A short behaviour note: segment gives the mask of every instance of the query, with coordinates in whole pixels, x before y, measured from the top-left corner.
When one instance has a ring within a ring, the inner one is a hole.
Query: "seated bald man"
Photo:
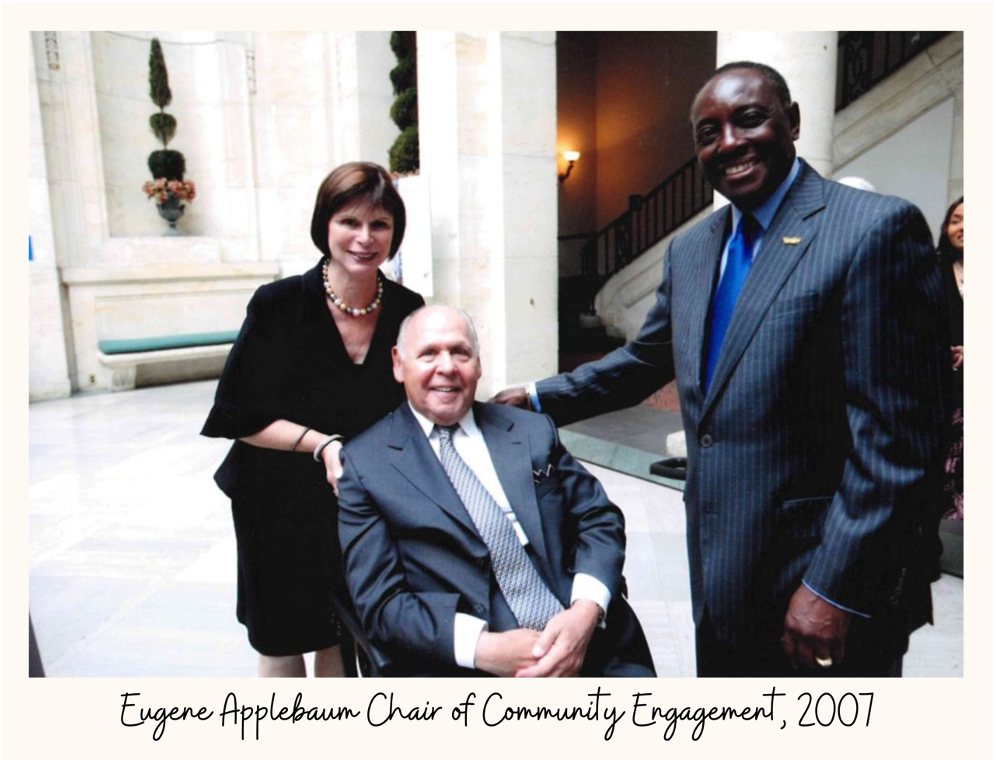
[[[406,387],[407,402],[344,447],[339,508],[339,530],[347,583],[367,636],[395,662],[387,675],[612,676],[655,676],[643,630],[624,597],[624,519],[597,481],[563,447],[548,417],[505,406],[474,403],[481,367],[477,334],[465,312],[435,305],[413,313],[402,324],[394,351],[394,377]]]

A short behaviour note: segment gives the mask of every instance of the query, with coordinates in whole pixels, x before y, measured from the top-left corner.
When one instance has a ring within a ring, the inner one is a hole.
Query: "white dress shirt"
[[[454,448],[471,469],[511,522],[520,541],[525,546],[529,544],[528,539],[518,521],[499,480],[482,433],[476,423],[471,408],[459,422],[459,428],[452,437]],[[455,661],[460,667],[474,668],[476,647],[480,634],[488,627],[485,620],[463,613],[456,613],[454,628]],[[578,572],[574,577],[571,600],[572,605],[577,599],[585,599],[595,602],[605,612],[611,600],[611,594],[605,584],[593,576]],[[436,456],[440,455],[439,437],[434,423],[409,404],[415,418],[426,435]]]
[[[772,195],[753,211],[752,215],[757,223],[758,227],[752,238],[752,259],[760,252],[767,231],[770,227],[783,201],[801,168],[800,160],[796,158],[789,173]],[[732,231],[736,230],[744,213],[735,204],[731,204],[732,211],[731,233],[727,237],[722,254],[719,274],[721,278],[725,270],[730,242],[733,236]]]

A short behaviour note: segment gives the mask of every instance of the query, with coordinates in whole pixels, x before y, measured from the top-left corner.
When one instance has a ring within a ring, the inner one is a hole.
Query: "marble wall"
[[[538,32],[419,32],[418,58],[421,173],[428,181],[432,219],[434,302],[461,306],[469,312],[481,334],[483,374],[478,395],[484,399],[500,388],[557,371],[557,207],[555,34]]]
[[[30,88],[32,92],[29,193],[35,258],[31,270],[31,399],[39,399],[108,386],[100,367],[96,341],[138,323],[153,337],[201,330],[194,317],[208,292],[222,294],[221,329],[237,327],[244,304],[257,284],[309,268],[319,256],[310,239],[310,222],[317,186],[334,165],[355,159],[387,163],[387,152],[398,131],[388,116],[392,96],[389,73],[396,63],[387,32],[32,32]],[[149,116],[158,110],[148,95],[148,63],[151,37],[162,42],[173,98],[165,110],[177,118],[176,136],[168,146],[184,153],[187,178],[197,183],[197,195],[178,224],[184,237],[162,238],[167,226],[140,188],[150,177],[146,158],[160,145],[148,127]],[[97,308],[112,302],[140,312],[118,324],[126,310]]]
[[[32,398],[41,399],[67,396],[70,391],[70,372],[64,323],[64,312],[56,258],[55,235],[49,189],[49,174],[37,81],[36,66],[40,65],[48,71],[48,62],[44,54],[38,62],[33,55],[29,60],[29,169],[27,189],[29,200],[29,226],[31,237],[31,260],[29,264],[29,308],[28,323],[33,337],[29,349],[29,385]]]

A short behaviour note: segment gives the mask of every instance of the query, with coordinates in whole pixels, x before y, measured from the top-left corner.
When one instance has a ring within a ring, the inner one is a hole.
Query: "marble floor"
[[[82,396],[30,405],[29,591],[31,615],[47,676],[151,676],[190,677],[255,675],[255,657],[235,616],[235,544],[228,503],[210,477],[227,450],[227,442],[202,438],[197,434],[211,403],[215,383],[204,382]],[[628,546],[626,570],[631,600],[647,632],[660,676],[694,676],[694,653],[686,563],[681,493],[665,485],[592,465],[611,497],[623,508],[627,518]],[[916,632],[905,665],[906,676],[959,676],[963,666],[963,583],[947,575],[934,586],[937,625]],[[620,439],[630,418],[603,419],[604,424],[620,424]],[[575,432],[578,449],[599,447]]]

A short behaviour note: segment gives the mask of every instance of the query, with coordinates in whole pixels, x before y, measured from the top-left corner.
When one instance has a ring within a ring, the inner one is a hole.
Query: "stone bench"
[[[100,364],[112,371],[110,391],[134,390],[138,367],[146,365],[157,365],[201,359],[210,359],[222,361],[226,358],[238,334],[238,330],[114,340],[103,340],[98,343]]]
[[[211,262],[182,259],[222,257],[222,251],[217,241],[201,238],[110,239],[93,257],[113,257],[128,260],[128,264],[63,268],[60,276],[67,289],[73,350],[70,359],[75,368],[75,390],[121,390],[137,387],[219,378],[238,329],[245,319],[247,304],[258,287],[295,271],[282,272],[278,261]]]

